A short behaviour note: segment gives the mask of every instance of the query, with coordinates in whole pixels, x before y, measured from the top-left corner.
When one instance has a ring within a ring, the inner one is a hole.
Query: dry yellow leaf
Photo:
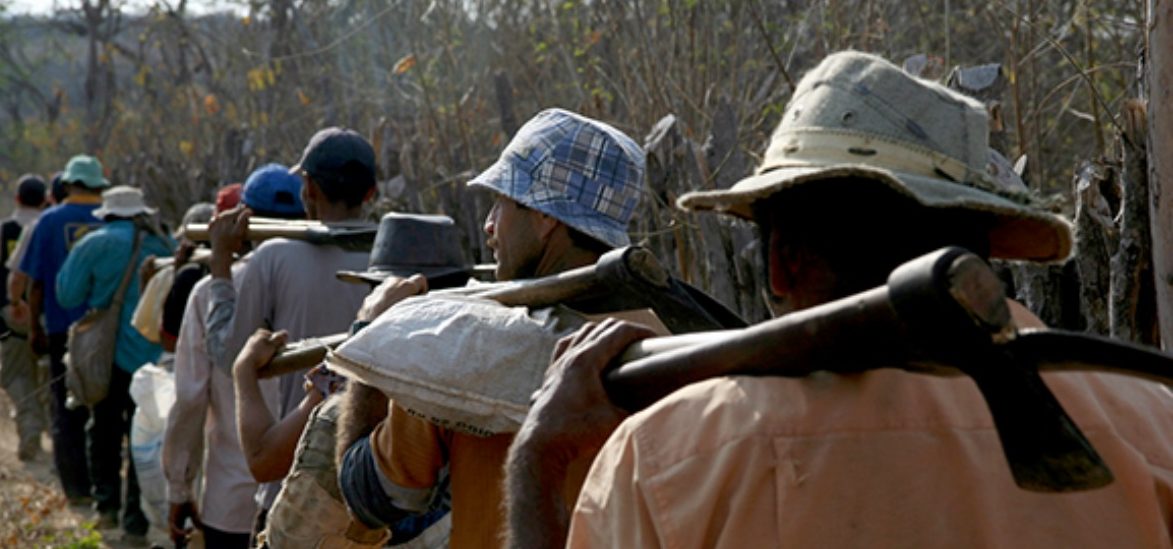
[[[412,69],[416,63],[416,58],[414,54],[408,54],[399,60],[395,65],[392,72],[397,75],[403,74]]]

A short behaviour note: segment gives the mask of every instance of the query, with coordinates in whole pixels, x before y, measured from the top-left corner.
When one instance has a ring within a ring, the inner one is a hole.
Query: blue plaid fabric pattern
[[[548,109],[535,116],[520,129],[495,164],[467,184],[474,186],[487,187],[528,207],[549,215],[571,227],[614,247],[630,245],[627,227],[643,191],[645,172],[645,153],[634,140],[609,125],[560,109]]]

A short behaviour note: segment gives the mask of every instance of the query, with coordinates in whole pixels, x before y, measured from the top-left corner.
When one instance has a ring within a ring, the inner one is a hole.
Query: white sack
[[[540,386],[557,340],[582,324],[581,318],[564,310],[550,308],[531,311],[524,307],[506,307],[490,300],[460,296],[417,296],[402,301],[328,356],[329,367],[383,391],[398,405],[440,426],[483,436],[517,431],[526,415],[532,395]]]
[[[134,372],[129,389],[130,395],[136,404],[136,409],[132,419],[130,438],[130,451],[141,492],[140,505],[150,524],[165,531],[168,527],[168,504],[166,490],[167,483],[163,473],[161,453],[168,414],[175,401],[174,374],[164,368],[148,363]]]
[[[170,265],[158,271],[148,282],[132,315],[132,326],[150,342],[157,344],[161,343],[161,323],[165,301],[174,282],[175,274],[175,267]]]

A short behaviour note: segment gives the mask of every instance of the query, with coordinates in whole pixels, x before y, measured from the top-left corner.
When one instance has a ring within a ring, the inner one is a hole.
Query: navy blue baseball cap
[[[304,216],[304,208],[300,194],[302,183],[301,178],[293,174],[283,165],[271,163],[257,169],[250,174],[243,187],[242,200],[246,206],[261,216],[292,218]]]
[[[364,185],[370,187],[375,185],[376,172],[374,151],[370,143],[356,131],[337,127],[331,127],[319,131],[313,136],[304,150],[300,160],[289,172],[308,175],[319,184],[341,182]]]

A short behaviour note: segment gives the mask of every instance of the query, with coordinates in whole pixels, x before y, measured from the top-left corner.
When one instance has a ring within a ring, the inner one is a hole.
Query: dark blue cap
[[[302,180],[280,164],[272,163],[257,169],[250,174],[243,187],[242,200],[246,206],[263,216],[294,217],[304,216],[304,208],[300,195]]]
[[[368,141],[355,131],[336,127],[331,127],[319,131],[312,137],[302,154],[300,161],[290,171],[294,173],[306,173],[319,184],[351,184],[374,187],[376,174],[374,150]]]
[[[59,204],[63,202],[68,196],[62,176],[64,172],[59,171],[54,174],[51,183],[51,194],[55,203]]]
[[[46,199],[46,185],[41,177],[31,174],[27,174],[20,177],[17,186],[17,197],[20,204],[31,207],[39,207],[43,205]]]

